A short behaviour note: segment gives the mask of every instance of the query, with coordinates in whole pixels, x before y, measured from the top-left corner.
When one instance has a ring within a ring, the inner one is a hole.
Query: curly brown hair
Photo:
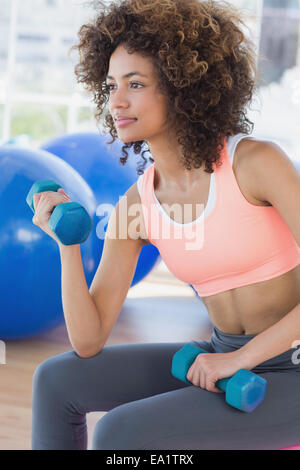
[[[242,26],[247,27],[244,21],[242,12],[227,1],[175,0],[120,0],[108,4],[103,1],[93,1],[97,16],[87,24],[82,25],[78,33],[79,43],[71,48],[79,51],[79,62],[75,67],[75,73],[78,83],[83,83],[86,90],[92,92],[96,108],[95,117],[97,121],[105,114],[104,129],[108,130],[113,140],[107,144],[113,144],[118,137],[113,118],[106,107],[109,100],[109,92],[106,82],[110,58],[115,49],[121,44],[125,47],[128,53],[139,53],[153,62],[158,80],[158,90],[167,97],[167,119],[177,138],[178,144],[182,146],[183,164],[186,169],[200,168],[204,162],[206,173],[213,173],[212,163],[220,164],[220,154],[224,146],[224,138],[239,133],[251,134],[254,124],[246,116],[245,110],[258,88],[257,56],[254,43],[243,33]],[[146,141],[138,141],[125,144],[122,148],[121,162],[124,166],[128,158],[127,149],[133,148],[135,154],[142,153],[143,163],[136,173],[143,174],[147,161],[143,154],[150,151]]]

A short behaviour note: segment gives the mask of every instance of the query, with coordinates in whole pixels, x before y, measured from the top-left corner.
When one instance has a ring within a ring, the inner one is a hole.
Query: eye
[[[113,89],[109,88],[115,85],[112,84],[106,84],[106,91],[110,92]],[[145,86],[137,82],[130,82],[130,85],[137,85],[142,87]]]

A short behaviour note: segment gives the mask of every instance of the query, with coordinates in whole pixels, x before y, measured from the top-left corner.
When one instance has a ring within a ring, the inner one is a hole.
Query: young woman
[[[33,385],[32,449],[87,449],[86,412],[107,411],[95,427],[92,449],[274,449],[300,444],[300,368],[296,346],[300,336],[300,176],[290,160],[275,143],[251,138],[245,108],[252,100],[257,84],[254,47],[241,30],[242,20],[237,10],[229,4],[191,0],[126,0],[108,6],[99,2],[99,16],[80,29],[80,62],[76,68],[77,77],[94,93],[99,119],[108,103],[107,125],[113,138],[124,142],[122,164],[129,158],[125,148],[133,148],[137,155],[147,143],[152,162],[117,204],[108,224],[103,254],[92,284],[89,290],[84,275],[79,245],[63,247],[47,227],[49,212],[64,199],[63,193],[42,193],[35,196],[35,222],[58,242],[62,266],[62,293],[65,318],[73,350],[46,360],[35,371]],[[185,343],[161,343],[105,345],[119,314],[131,284],[142,247],[149,243],[155,244],[170,270],[180,279],[193,285],[204,301],[214,327],[210,341],[193,341],[208,352],[198,356],[188,371],[189,384],[180,381],[171,375],[172,357]],[[215,384],[218,379],[231,376],[242,368],[252,370],[267,379],[268,387],[265,401],[253,413],[245,413],[229,406]],[[136,203],[141,209],[141,229],[132,230],[134,218],[128,211]],[[128,237],[118,236],[125,225]]]

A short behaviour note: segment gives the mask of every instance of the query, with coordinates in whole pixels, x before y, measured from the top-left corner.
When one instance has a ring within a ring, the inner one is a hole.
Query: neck
[[[186,192],[192,189],[194,185],[199,184],[199,179],[204,179],[210,176],[203,168],[187,170],[183,164],[183,155],[177,146],[171,146],[169,142],[166,139],[163,144],[157,145],[148,142],[150,151],[155,163],[155,187],[167,187],[171,190],[174,190],[180,192]]]

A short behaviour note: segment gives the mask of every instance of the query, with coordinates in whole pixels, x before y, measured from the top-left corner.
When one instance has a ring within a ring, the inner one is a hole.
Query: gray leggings
[[[126,344],[106,346],[95,356],[87,359],[81,358],[72,350],[48,359],[37,367],[33,379],[32,424],[32,450],[87,450],[86,413],[98,411],[108,412],[97,423],[93,432],[92,450],[154,450],[243,449],[276,449],[300,444],[300,366],[291,361],[294,348],[252,369],[268,380],[267,394],[263,403],[251,413],[245,413],[230,406],[225,402],[224,394],[217,394],[183,382],[172,376],[171,365],[173,354],[186,344],[181,342],[167,343]],[[231,335],[214,328],[210,341],[190,341],[209,352],[228,352],[238,349],[251,339],[254,335]]]

